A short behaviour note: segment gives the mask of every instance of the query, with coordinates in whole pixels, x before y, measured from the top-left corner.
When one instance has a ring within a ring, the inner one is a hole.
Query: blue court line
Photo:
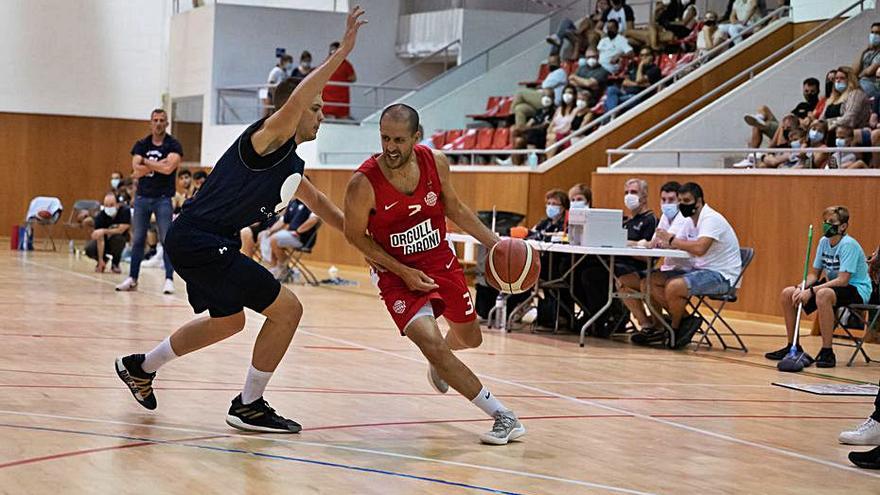
[[[526,495],[519,492],[513,492],[441,479],[377,469],[297,457],[247,450],[187,443],[170,440],[164,440],[142,437],[94,432],[89,431],[0,423],[0,427],[82,435],[153,443],[157,444],[181,446],[191,448],[227,453],[248,455],[263,458],[344,469],[354,471],[392,476],[408,479],[423,481],[484,492],[505,495]]]

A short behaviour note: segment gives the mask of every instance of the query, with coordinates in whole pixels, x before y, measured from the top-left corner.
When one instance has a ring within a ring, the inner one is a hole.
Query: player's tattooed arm
[[[334,228],[340,231],[344,231],[344,222],[342,210],[338,207],[322,192],[315,187],[307,178],[303,178],[297,190],[295,197],[299,199],[313,212],[322,220]]]
[[[251,141],[256,152],[262,155],[267,154],[288,140],[293,137],[303,113],[312,105],[332,75],[352,51],[355,45],[359,28],[367,22],[362,16],[366,13],[360,7],[356,7],[347,15],[346,30],[339,49],[322,64],[314,70],[299,83],[285,104],[264,122],[261,128],[252,134]]]
[[[434,281],[420,270],[409,267],[401,263],[389,254],[367,234],[370,211],[375,208],[375,199],[373,190],[367,178],[362,173],[355,173],[349,183],[346,192],[344,210],[345,215],[344,232],[347,240],[364,254],[370,264],[377,264],[382,268],[392,272],[401,278],[410,290],[423,292],[438,288]]]
[[[447,217],[463,230],[477,239],[480,243],[489,248],[499,241],[499,237],[483,224],[468,206],[461,202],[451,181],[448,159],[442,152],[434,150],[435,161],[442,188],[442,198]]]

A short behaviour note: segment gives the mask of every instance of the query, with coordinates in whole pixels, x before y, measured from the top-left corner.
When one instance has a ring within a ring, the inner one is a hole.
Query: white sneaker
[[[172,279],[166,279],[164,285],[163,290],[163,294],[167,294],[168,295],[173,294],[175,293],[175,289],[174,284]]]
[[[115,287],[115,291],[136,291],[138,284],[136,280],[128,276],[123,282]]]
[[[860,425],[855,430],[841,432],[839,436],[839,442],[844,444],[855,445],[880,445],[880,423],[869,417],[867,420]]]
[[[767,126],[767,124],[763,116],[759,114],[752,115],[747,115],[743,117],[745,121],[749,126],[762,128]]]
[[[754,168],[756,164],[756,160],[754,155],[749,155],[744,159],[731,165],[734,168]]]
[[[528,310],[521,318],[521,322],[525,324],[531,324],[536,320],[538,315],[537,308],[533,307]]]
[[[275,279],[281,281],[285,279],[288,272],[287,266],[278,264],[280,265],[269,267],[269,270]]]
[[[429,365],[428,372],[428,376],[429,382],[434,390],[440,393],[445,394],[449,391],[449,385],[442,379],[436,369],[433,365]]]
[[[498,411],[495,415],[495,422],[491,431],[480,435],[480,441],[485,444],[498,445],[504,445],[526,434],[526,428],[521,424],[515,414],[511,411]]]
[[[147,268],[164,268],[164,253],[163,248],[161,244],[158,244],[156,252],[154,256],[147,260],[142,262],[141,266]]]

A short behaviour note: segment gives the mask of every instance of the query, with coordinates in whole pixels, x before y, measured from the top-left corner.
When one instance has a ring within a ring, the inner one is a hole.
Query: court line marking
[[[164,440],[123,435],[107,434],[89,431],[6,424],[0,423],[0,427],[28,430],[32,430],[122,439],[133,441],[138,440],[138,443],[75,452],[67,455],[51,456],[47,459],[40,459],[32,462],[76,455],[80,455],[102,451],[145,446],[175,446],[233,454],[240,454],[271,459],[336,468],[373,474],[379,474],[420,481],[424,481],[474,490],[505,495],[525,495],[519,492],[515,492],[459,482],[386,470],[318,460],[242,449],[190,443],[194,441],[209,439],[204,437],[198,438],[173,440]],[[218,435],[218,438],[226,435]]]
[[[182,432],[207,435],[221,435],[230,438],[255,439],[278,443],[374,455],[480,470],[542,480],[606,490],[614,492],[635,495],[655,495],[651,492],[646,492],[585,481],[565,478],[538,473],[463,462],[432,458],[381,450],[347,446],[320,442],[300,440],[294,440],[251,434],[230,433],[198,428],[180,427],[93,418],[7,410],[0,410],[0,415],[4,414],[32,418],[34,417],[103,424]]]
[[[157,443],[152,441],[141,441],[143,442],[130,443],[89,449],[70,451],[36,457],[21,459],[0,463],[0,469],[29,464],[44,462],[63,458],[79,456],[108,451],[140,447],[157,445]],[[224,437],[226,435],[212,435],[179,439],[174,441],[180,442],[205,440]],[[0,424],[0,426],[45,430],[44,428],[15,425]]]
[[[834,462],[821,459],[785,449],[762,444],[664,419],[652,417],[623,409],[573,397],[517,382],[478,373],[478,377],[539,393],[551,395],[576,403],[590,406],[622,414],[630,414],[638,418],[647,420],[710,437],[760,449],[790,457],[874,478],[880,479],[880,474],[875,474]],[[411,357],[346,340],[322,335],[312,331],[298,330],[300,332],[318,338],[344,345],[359,347],[375,352],[410,361],[424,364],[424,360]],[[53,270],[91,280],[113,285],[110,281],[102,280],[95,277],[23,259],[24,263],[47,267]],[[731,362],[748,364],[748,362],[736,360],[728,360]],[[170,297],[163,295],[146,293],[158,297]],[[183,299],[181,296],[173,295],[172,297]]]
[[[555,396],[577,404],[589,406],[621,414],[629,414],[637,418],[658,423],[721,440],[760,449],[782,455],[869,477],[880,479],[880,474],[876,474],[848,466],[803,454],[783,448],[775,447],[688,425],[644,414],[613,406],[603,404],[589,400],[581,399],[563,394],[513,381],[478,373],[475,373],[478,377],[534,392]],[[371,351],[425,365],[424,359],[418,359],[375,348],[344,339],[326,336],[307,331],[302,331],[315,337],[346,345],[359,346]]]

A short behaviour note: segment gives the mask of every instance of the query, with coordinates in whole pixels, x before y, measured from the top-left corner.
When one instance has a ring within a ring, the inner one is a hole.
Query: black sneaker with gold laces
[[[285,418],[277,414],[273,408],[261,397],[249,404],[242,404],[241,394],[233,399],[225,422],[230,426],[245,431],[271,433],[297,433],[301,431],[301,426],[294,421]]]
[[[144,407],[150,410],[156,409],[157,405],[157,401],[151,385],[157,373],[146,373],[141,367],[145,357],[145,354],[134,354],[128,356],[117,358],[115,362],[115,369],[118,376],[127,386],[136,400]]]

